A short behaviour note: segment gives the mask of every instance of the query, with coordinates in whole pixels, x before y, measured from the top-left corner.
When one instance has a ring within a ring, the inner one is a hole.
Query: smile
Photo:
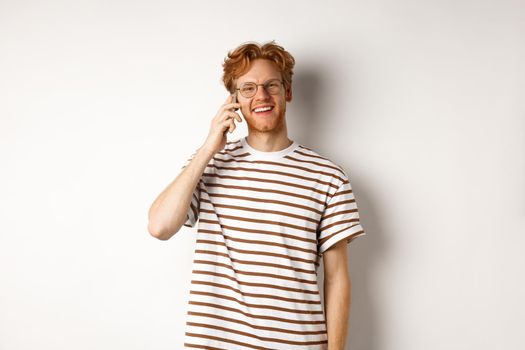
[[[256,113],[263,113],[268,112],[272,110],[273,110],[273,106],[267,106],[263,107],[259,107],[254,109],[253,111]]]

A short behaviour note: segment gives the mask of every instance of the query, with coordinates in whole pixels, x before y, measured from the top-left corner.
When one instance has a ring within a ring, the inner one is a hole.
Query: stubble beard
[[[285,118],[286,106],[280,110],[280,113],[270,121],[257,120],[257,116],[254,111],[248,115],[251,117],[245,119],[247,122],[248,128],[251,133],[275,133],[279,131],[285,127]]]

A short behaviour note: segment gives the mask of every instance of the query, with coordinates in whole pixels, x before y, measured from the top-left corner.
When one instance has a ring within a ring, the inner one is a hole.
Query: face
[[[269,94],[262,86],[258,86],[257,92],[252,98],[246,98],[237,91],[237,97],[238,101],[241,105],[241,111],[247,122],[250,131],[263,132],[276,132],[285,127],[285,122],[286,102],[290,102],[292,98],[291,88],[286,89],[282,84],[280,93],[275,95]],[[264,59],[257,59],[252,62],[249,70],[243,75],[236,79],[236,87],[239,88],[244,82],[253,82],[257,84],[263,84],[272,79],[277,79],[282,80],[281,74],[274,62]],[[270,107],[272,110],[260,112],[255,110],[261,107]]]

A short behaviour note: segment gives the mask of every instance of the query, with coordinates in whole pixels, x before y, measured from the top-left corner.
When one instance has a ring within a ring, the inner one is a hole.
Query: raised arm
[[[207,165],[213,156],[219,151],[225,147],[226,141],[226,132],[233,132],[236,126],[233,120],[242,121],[241,117],[232,110],[241,106],[237,103],[232,103],[233,99],[230,95],[212,120],[209,133],[205,142],[198,150],[191,161],[179,174],[159,195],[150,207],[148,214],[148,230],[151,235],[161,240],[167,240],[177,233],[186,220],[187,212],[191,202],[193,191],[197,185]]]
[[[177,233],[185,221],[188,209],[190,205],[194,188],[196,187],[208,163],[213,156],[213,153],[205,148],[201,147],[190,162],[179,174],[159,195],[150,207],[148,214],[149,223],[148,230],[151,235],[161,240],[167,240]]]

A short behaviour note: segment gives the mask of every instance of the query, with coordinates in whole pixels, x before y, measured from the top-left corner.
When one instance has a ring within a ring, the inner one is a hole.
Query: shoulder
[[[216,153],[214,158],[218,160],[231,160],[242,155],[242,153],[244,153],[242,145],[241,140],[240,138],[231,141],[227,141],[223,149]]]
[[[241,139],[239,138],[236,139],[231,141],[226,142],[225,146],[221,152],[229,154],[234,154],[236,153],[243,148],[242,145]]]
[[[310,168],[312,171],[319,172],[332,183],[338,186],[348,181],[347,173],[341,165],[325,154],[319,152],[315,149],[299,144],[292,155],[297,161],[302,163]]]

